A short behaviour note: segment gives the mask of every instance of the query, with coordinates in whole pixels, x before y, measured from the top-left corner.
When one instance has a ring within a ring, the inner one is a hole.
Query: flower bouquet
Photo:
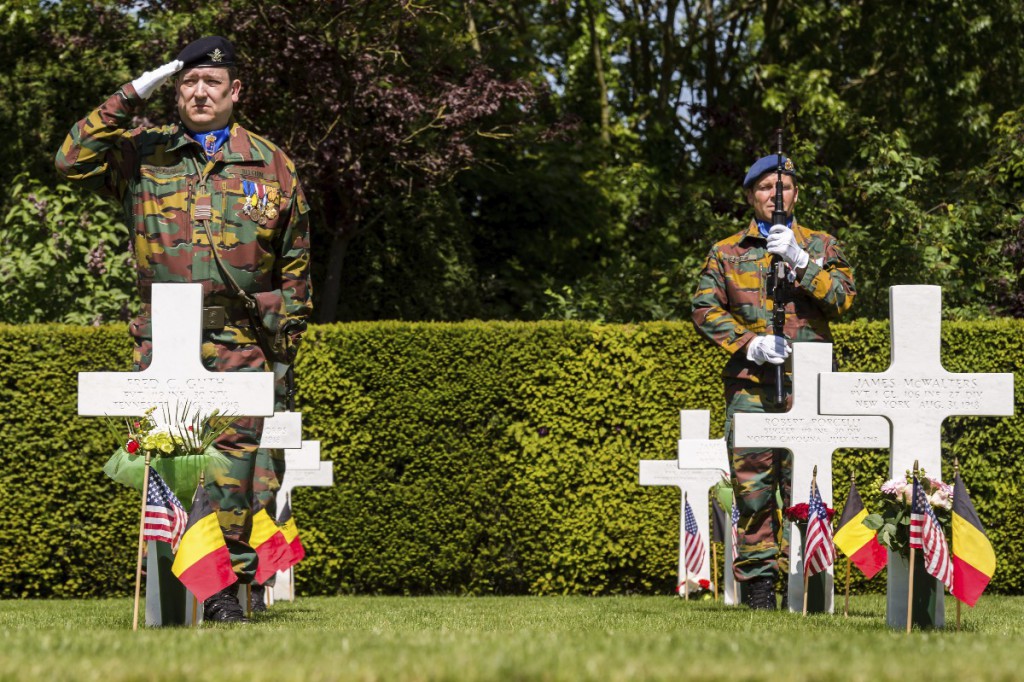
[[[882,501],[882,512],[867,515],[863,522],[866,527],[877,531],[878,540],[882,545],[904,557],[909,557],[909,531],[913,491],[913,481],[911,472],[907,471],[905,476],[888,480],[881,485]],[[919,472],[918,479],[936,516],[945,529],[950,526],[953,495],[953,487],[940,480],[928,477],[922,468]]]
[[[214,447],[213,443],[231,424],[233,417],[222,415],[217,410],[202,418],[198,409],[192,410],[186,403],[171,416],[168,406],[164,406],[163,423],[159,425],[153,417],[156,407],[150,408],[141,418],[123,420],[127,431],[122,434],[118,421],[108,419],[107,424],[119,446],[103,467],[103,471],[114,480],[142,492],[147,456],[153,469],[157,471],[177,497],[187,506],[190,502],[202,476],[211,479],[228,468],[228,459]]]

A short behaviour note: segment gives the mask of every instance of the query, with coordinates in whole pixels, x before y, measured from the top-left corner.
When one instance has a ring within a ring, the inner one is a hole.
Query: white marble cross
[[[890,458],[890,477],[902,476],[917,461],[930,477],[941,478],[941,425],[946,417],[956,415],[1010,416],[1014,413],[1014,376],[1010,373],[949,373],[941,365],[941,286],[906,285],[890,287],[891,362],[888,369],[880,373],[844,372],[820,375],[821,413],[882,415],[891,423],[892,442]],[[887,623],[895,629],[906,625],[906,601],[909,579],[905,565],[890,552],[888,566]],[[944,623],[943,599],[936,604],[935,625],[941,627]]]
[[[320,461],[320,441],[302,441],[302,447],[297,449],[288,449],[284,450],[286,459],[284,481],[277,494],[277,511],[279,515],[287,502],[290,506],[292,489],[299,487],[328,487],[333,485],[333,461]],[[278,571],[272,590],[268,591],[268,605],[274,601],[283,600],[294,601],[294,576],[293,567],[284,571]],[[301,523],[297,522],[301,539]]]
[[[786,413],[735,413],[734,447],[747,448],[787,448],[793,455],[792,494],[791,505],[809,501],[813,468],[818,467],[818,486],[823,502],[832,507],[832,459],[834,450],[844,447],[884,448],[889,446],[889,425],[881,416],[825,416],[818,412],[818,378],[832,371],[832,343],[794,343],[793,347],[792,406]],[[798,612],[803,610],[803,563],[801,535],[796,523],[790,526],[791,550],[788,593],[790,610]],[[833,612],[833,584],[831,567],[825,579],[825,610]]]
[[[689,575],[694,580],[711,579],[711,560],[709,526],[709,489],[727,475],[729,468],[724,439],[709,440],[710,413],[706,410],[685,410],[680,412],[681,437],[678,442],[678,460],[640,460],[639,485],[670,485],[680,488],[680,509],[678,585]],[[687,572],[685,565],[685,498],[690,502],[699,532],[705,543],[705,558],[701,571],[695,575]],[[732,571],[731,533],[726,533],[724,584],[724,600],[726,604],[738,603]]]
[[[821,375],[821,413],[826,414],[882,415],[888,419],[892,429],[891,476],[899,476],[912,467],[915,459],[930,477],[941,478],[941,424],[946,417],[956,415],[1010,416],[1014,413],[1013,373],[950,373],[941,366],[941,286],[906,285],[890,287],[891,365],[882,373],[844,372]]]
[[[153,356],[151,366],[140,372],[80,372],[78,386],[78,413],[83,416],[140,416],[155,405],[154,420],[161,424],[164,420],[162,405],[167,405],[172,416],[187,404],[189,417],[198,411],[201,418],[218,408],[222,413],[235,416],[269,416],[274,413],[273,374],[269,372],[209,372],[201,362],[202,312],[202,284],[153,284],[152,289]]]
[[[140,372],[80,372],[78,386],[78,413],[83,416],[142,416],[149,408],[156,407],[152,415],[155,422],[162,424],[179,411],[188,418],[208,416],[215,409],[232,416],[268,416],[274,413],[273,373],[269,372],[209,372],[203,365],[201,359],[203,302],[202,284],[153,284],[152,291],[153,358],[150,367]],[[194,606],[191,596],[170,571],[172,557],[166,544],[150,541],[146,584],[146,624],[152,626],[192,624]],[[201,622],[201,614],[195,614],[197,622]]]

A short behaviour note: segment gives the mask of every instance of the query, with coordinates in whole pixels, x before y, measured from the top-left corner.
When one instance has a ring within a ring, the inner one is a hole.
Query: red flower
[[[190,424],[187,428],[187,430],[191,432],[194,431],[194,427],[191,425]]]
[[[129,454],[133,454],[138,451],[140,446],[138,442],[134,440],[130,440],[126,445],[125,449]]]
[[[711,586],[710,580],[705,579],[699,579],[697,582],[697,587],[693,587],[691,582],[691,589],[689,593],[694,594],[699,590],[709,590]],[[685,589],[686,583],[679,583],[675,591],[682,597],[686,591]]]
[[[784,509],[784,516],[791,521],[807,521],[808,517],[809,507],[808,503],[800,503]]]
[[[809,507],[808,503],[799,503],[784,510],[784,517],[791,522],[804,522],[808,521]],[[834,509],[826,506],[826,514],[829,521],[831,521],[835,513]]]

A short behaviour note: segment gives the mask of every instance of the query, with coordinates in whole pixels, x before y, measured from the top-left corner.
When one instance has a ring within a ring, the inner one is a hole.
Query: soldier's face
[[[230,80],[227,67],[197,67],[183,71],[177,81],[177,106],[179,115],[183,123],[193,132],[202,132],[223,128],[228,124],[234,105],[238,100],[241,84],[238,79]]]
[[[774,200],[775,196],[777,176],[773,173],[761,177],[747,192],[747,199],[753,209],[757,219],[770,222],[775,206]],[[798,190],[793,181],[792,177],[783,175],[783,202],[786,213],[791,214],[798,195]]]

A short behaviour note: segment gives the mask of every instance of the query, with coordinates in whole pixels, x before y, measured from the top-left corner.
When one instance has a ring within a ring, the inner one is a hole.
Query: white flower
[[[900,477],[898,478],[891,479],[882,484],[881,488],[881,492],[892,496],[898,499],[902,496],[903,492],[907,485],[906,477]]]
[[[928,501],[931,506],[937,508],[942,508],[948,510],[952,507],[952,495],[943,488],[940,488],[935,490],[932,494],[928,496]]]

